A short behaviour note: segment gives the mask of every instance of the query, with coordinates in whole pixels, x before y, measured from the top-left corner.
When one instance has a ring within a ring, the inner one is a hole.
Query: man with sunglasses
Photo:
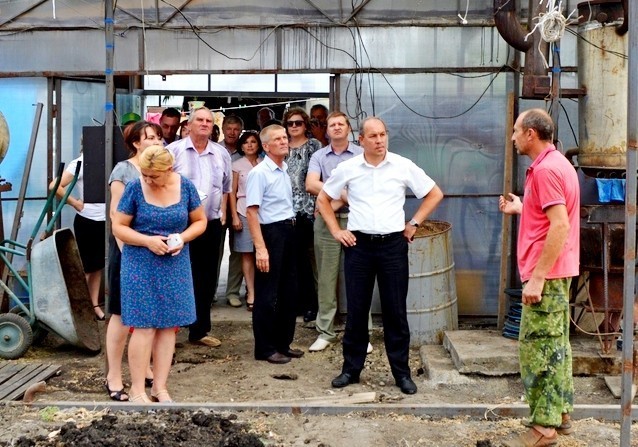
[[[341,374],[332,380],[332,387],[339,388],[358,382],[364,366],[369,335],[367,325],[375,279],[379,286],[386,352],[396,384],[404,394],[417,393],[417,387],[412,380],[408,362],[410,335],[407,319],[408,265],[408,243],[412,241],[417,228],[434,210],[443,197],[441,190],[423,170],[410,160],[388,151],[388,135],[384,121],[376,117],[368,117],[361,123],[359,141],[365,152],[339,164],[324,185],[317,199],[318,208],[334,238],[346,247],[344,265],[347,301],[347,318],[343,346],[344,361]],[[346,230],[341,228],[331,204],[341,198],[343,189],[347,187],[347,199],[350,211]],[[407,189],[423,200],[410,220],[406,223],[404,207]]]

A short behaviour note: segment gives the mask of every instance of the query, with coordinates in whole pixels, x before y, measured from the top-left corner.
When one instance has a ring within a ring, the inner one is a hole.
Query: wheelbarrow
[[[82,163],[78,163],[74,177],[68,186],[66,194],[54,208],[54,198],[62,176],[64,164],[60,164],[56,181],[48,196],[44,207],[26,245],[7,239],[0,242],[0,258],[15,278],[28,294],[28,303],[23,303],[4,281],[0,280],[0,285],[14,305],[9,312],[0,314],[0,359],[17,359],[24,355],[33,342],[43,339],[48,332],[52,332],[71,344],[94,353],[100,352],[101,347],[98,326],[93,310],[81,260],[74,235],[68,227],[58,230],[42,241],[35,243],[37,235],[48,211],[53,210],[51,219],[46,228],[45,235],[50,233],[76,182]],[[14,265],[7,257],[7,253],[26,257],[26,278],[21,277]]]

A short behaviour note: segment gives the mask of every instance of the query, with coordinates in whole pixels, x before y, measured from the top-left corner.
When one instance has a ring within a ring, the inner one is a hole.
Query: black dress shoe
[[[417,391],[417,387],[410,377],[401,377],[403,378],[396,379],[396,384],[401,390],[404,394],[415,394]]]
[[[277,352],[264,359],[270,363],[277,364],[283,364],[287,363],[291,361],[291,358],[280,353]]]
[[[343,373],[333,379],[331,383],[333,388],[341,388],[345,387],[350,384],[359,383],[359,376],[355,376],[348,373]]]
[[[306,311],[303,316],[303,321],[307,323],[312,321],[316,320],[317,314],[317,312],[315,311]]]
[[[284,355],[293,358],[301,358],[304,354],[305,353],[301,350],[297,349],[290,349],[286,352],[282,354]]]

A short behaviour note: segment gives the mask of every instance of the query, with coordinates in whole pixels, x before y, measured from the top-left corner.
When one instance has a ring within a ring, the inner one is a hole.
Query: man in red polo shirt
[[[569,341],[569,289],[572,277],[579,275],[579,218],[580,196],[578,179],[574,167],[552,144],[554,127],[551,117],[543,109],[532,109],[521,114],[515,122],[512,140],[519,154],[528,156],[533,162],[527,171],[523,201],[513,194],[499,198],[499,210],[506,214],[521,214],[517,251],[518,266],[523,286],[522,298],[523,308],[519,338],[519,354],[521,375],[530,409],[530,429],[518,437],[506,441],[505,445],[510,447],[545,446],[555,445],[559,434],[568,434],[572,432],[569,414],[573,409],[573,387],[571,347]]]

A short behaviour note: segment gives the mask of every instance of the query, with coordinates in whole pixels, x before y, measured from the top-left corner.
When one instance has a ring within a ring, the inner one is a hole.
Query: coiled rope
[[[543,41],[550,43],[558,41],[563,37],[566,26],[570,23],[570,19],[577,10],[573,10],[568,17],[564,17],[562,13],[562,0],[556,4],[556,0],[547,0],[547,12],[538,14],[540,15],[534,18],[537,22],[533,29],[525,36],[525,40],[538,29],[541,37]],[[539,42],[539,52],[543,60],[545,68],[549,68],[548,62],[540,50],[540,40]],[[545,0],[539,1],[541,3]]]

